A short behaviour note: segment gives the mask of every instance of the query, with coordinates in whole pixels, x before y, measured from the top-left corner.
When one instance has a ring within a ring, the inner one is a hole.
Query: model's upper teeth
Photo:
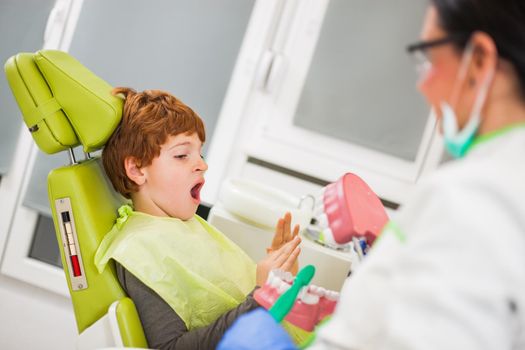
[[[281,282],[281,279],[278,277],[274,275],[270,275],[268,284],[273,287],[277,289]]]
[[[279,294],[281,294],[288,290],[291,286],[291,285],[281,280],[277,288]]]

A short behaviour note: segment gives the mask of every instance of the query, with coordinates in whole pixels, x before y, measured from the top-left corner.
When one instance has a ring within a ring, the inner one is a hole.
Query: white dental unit
[[[337,181],[327,186],[316,196],[308,194],[299,198],[282,191],[248,180],[229,180],[224,183],[218,201],[209,214],[208,221],[240,246],[253,260],[258,261],[267,253],[265,248],[270,245],[277,220],[288,210],[292,215],[292,224],[300,224],[301,246],[300,267],[310,264],[315,266],[316,272],[312,283],[327,289],[339,291],[349,273],[359,262],[363,247],[355,237],[362,236],[361,243],[373,241],[388,218],[380,201],[365,183],[354,174],[346,174]]]
[[[255,261],[260,260],[265,254],[265,248],[270,245],[273,235],[273,230],[269,228],[258,227],[244,218],[234,214],[229,211],[220,203],[214,206],[210,213],[208,221],[231,239],[238,245]],[[315,265],[317,272],[311,283],[333,290],[340,290],[351,268],[352,260],[352,255],[351,251],[345,252],[331,250],[305,238],[301,235],[303,238],[301,245],[301,253],[299,258],[300,268],[306,264],[310,264]]]

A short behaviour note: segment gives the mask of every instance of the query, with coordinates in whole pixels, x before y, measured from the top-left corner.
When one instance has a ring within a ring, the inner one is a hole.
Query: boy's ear
[[[125,158],[124,163],[126,174],[128,178],[139,186],[140,186],[144,184],[146,179],[144,174],[141,168],[140,162],[135,157],[129,156]]]

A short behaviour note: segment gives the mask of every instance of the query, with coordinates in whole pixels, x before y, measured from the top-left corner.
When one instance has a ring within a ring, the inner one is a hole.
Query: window
[[[347,171],[357,173],[385,200],[397,204],[402,203],[422,172],[436,165],[441,152],[435,131],[434,119],[429,116],[429,111],[415,87],[417,77],[410,60],[404,52],[405,44],[418,36],[426,3],[376,1],[352,2],[341,0],[321,1],[287,1],[277,11],[279,19],[272,34],[266,38],[268,43],[263,52],[239,117],[240,139],[230,145],[231,156],[227,167],[225,161],[210,164],[210,174],[214,172],[215,182],[228,176],[245,176],[287,189],[285,177],[268,183],[267,169],[263,170],[261,164],[294,172],[302,179],[314,178],[321,182],[332,182]],[[297,185],[297,191],[307,191],[310,187]],[[225,127],[220,132],[234,136]],[[228,153],[228,148],[224,146],[221,152]],[[218,155],[212,152],[211,161]],[[236,117],[223,115],[224,119]]]
[[[83,2],[79,8],[77,1],[69,5],[74,7],[68,11],[67,22],[62,25],[63,37],[57,44],[60,48],[69,52],[92,71],[114,86],[129,86],[138,90],[149,89],[164,89],[174,94],[190,106],[204,119],[207,129],[207,139],[212,140],[216,123],[251,13],[254,1],[232,0],[217,2],[211,0],[189,1],[151,1],[146,4],[141,2],[92,0]],[[68,164],[67,153],[46,155],[32,147],[28,168],[23,170],[25,178],[19,186],[21,195],[15,211],[11,232],[17,232],[10,235],[3,271],[12,276],[63,294],[68,294],[63,273],[60,268],[58,247],[51,218],[47,192],[47,175],[50,170]],[[76,149],[77,159],[83,159],[82,150]],[[26,141],[31,145],[29,133],[25,132]]]

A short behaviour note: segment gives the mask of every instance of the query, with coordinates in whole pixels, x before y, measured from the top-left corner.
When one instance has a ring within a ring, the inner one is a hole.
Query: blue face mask
[[[491,84],[494,73],[492,70],[485,78],[478,92],[467,123],[462,130],[459,130],[456,113],[449,103],[441,102],[442,122],[443,132],[445,147],[449,154],[455,158],[460,158],[464,156],[475,138],[478,129],[481,122],[481,118],[480,114],[484,104],[490,84]],[[465,79],[468,66],[472,58],[472,48],[468,47],[462,61],[462,64],[458,76],[460,82]]]

